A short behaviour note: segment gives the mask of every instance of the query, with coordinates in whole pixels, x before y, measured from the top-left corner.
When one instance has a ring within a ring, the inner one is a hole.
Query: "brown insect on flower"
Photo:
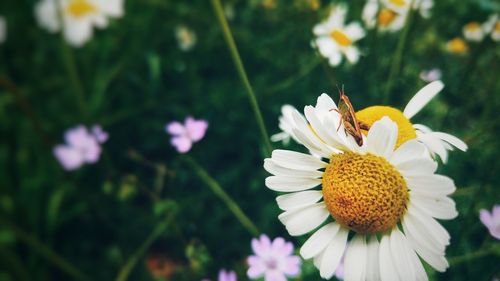
[[[340,95],[338,105],[338,109],[332,109],[337,112],[341,115],[341,119],[337,131],[341,128],[340,127],[343,123],[346,133],[350,134],[355,140],[360,147],[363,143],[363,136],[361,130],[369,130],[369,125],[357,120],[354,109],[347,95],[345,94],[343,85],[341,90],[337,87]]]

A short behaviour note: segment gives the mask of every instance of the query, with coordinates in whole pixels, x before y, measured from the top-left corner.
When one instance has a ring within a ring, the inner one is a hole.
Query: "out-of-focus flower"
[[[0,44],[4,43],[6,39],[7,35],[7,24],[5,18],[2,16],[0,16]]]
[[[368,0],[365,5],[362,12],[362,18],[367,28],[370,29],[377,27],[381,31],[395,32],[401,30],[405,24],[406,18],[411,7],[416,10],[418,10],[422,17],[427,18],[430,16],[430,10],[434,4],[433,0],[419,0],[413,1],[413,5],[411,6],[411,0]]]
[[[276,8],[277,4],[277,0],[263,0],[262,2],[262,6],[266,9],[268,10],[272,10]]]
[[[484,31],[481,25],[477,22],[470,22],[463,27],[463,34],[465,39],[469,41],[475,42],[479,42],[482,41],[485,35]]]
[[[341,63],[343,55],[352,64],[358,63],[360,52],[354,43],[365,36],[365,32],[358,22],[353,22],[345,26],[345,20],[347,9],[345,5],[337,5],[332,9],[328,18],[314,27],[313,31],[317,38],[314,41],[313,46],[317,47],[320,54],[329,60],[329,64],[332,66],[337,66]]]
[[[176,269],[177,265],[175,262],[163,256],[155,254],[148,256],[146,262],[147,267],[150,273],[156,278],[168,279],[172,276]]]
[[[98,0],[42,0],[35,5],[35,14],[39,25],[52,33],[60,32],[62,28],[66,40],[71,46],[79,47],[83,45],[92,38],[94,26],[100,28],[105,28],[108,24],[109,18],[117,18],[122,17],[124,13],[123,6],[123,0],[108,0],[104,1]],[[62,19],[62,25],[60,19]]]
[[[99,160],[102,150],[100,144],[104,142],[107,138],[107,133],[101,130],[101,134],[106,134],[106,139],[99,139],[83,125],[79,125],[66,131],[65,136],[65,144],[61,144],[56,146],[53,151],[54,154],[65,170],[71,171],[77,169],[86,163],[90,164],[95,163]]]
[[[102,127],[99,125],[94,125],[91,129],[91,131],[95,138],[99,143],[103,143],[107,141],[109,137],[109,135],[107,132],[103,131]]]
[[[432,68],[434,69],[425,70],[421,71],[419,76],[420,78],[421,79],[426,82],[432,82],[438,80],[440,80],[442,76],[442,74],[441,70],[437,68]]]
[[[321,277],[327,279],[332,278],[345,252],[344,274],[346,280],[427,280],[426,272],[417,254],[437,271],[444,272],[448,266],[444,253],[450,239],[448,233],[435,219],[454,219],[458,214],[453,200],[447,196],[457,189],[452,180],[446,176],[435,174],[438,165],[425,152],[425,146],[415,140],[409,140],[398,146],[399,121],[385,117],[371,125],[361,147],[345,129],[336,104],[328,95],[324,94],[319,97],[315,107],[307,105],[304,110],[305,119],[298,111],[293,113],[295,124],[293,131],[299,142],[322,158],[289,150],[273,150],[271,158],[264,159],[264,168],[273,175],[266,178],[266,186],[275,191],[288,193],[276,198],[279,208],[284,212],[277,217],[286,227],[290,235],[297,236],[313,232],[299,251],[304,259],[314,259],[314,265],[319,269]],[[353,234],[348,245],[349,233]],[[321,184],[321,190],[314,189]],[[404,233],[397,226],[402,225]]]
[[[321,2],[318,0],[306,0],[309,5],[310,9],[315,11],[319,9],[321,5]]]
[[[288,144],[291,138],[294,138],[292,128],[293,130],[294,123],[292,115],[292,112],[296,110],[293,106],[287,104],[282,106],[281,110],[282,114],[279,118],[279,128],[280,128],[282,132],[275,134],[271,136],[271,141],[276,142],[281,141],[286,145]]]
[[[188,116],[185,120],[183,125],[179,122],[175,121],[168,123],[165,128],[167,132],[172,135],[171,144],[176,148],[179,153],[184,153],[188,152],[191,148],[193,143],[200,141],[204,136],[208,127],[208,122],[205,120],[196,120],[192,117]]]
[[[370,125],[386,116],[397,122],[399,127],[398,146],[410,139],[416,139],[425,145],[430,155],[434,157],[437,154],[445,164],[447,162],[448,154],[447,150],[453,150],[454,146],[462,151],[467,151],[467,145],[455,136],[441,132],[434,132],[429,128],[421,124],[412,124],[410,120],[416,114],[434,97],[444,88],[444,84],[438,80],[427,85],[416,93],[406,106],[403,112],[395,108],[384,106],[372,106],[356,112],[356,117],[363,122]]]
[[[267,235],[261,235],[259,239],[252,239],[251,245],[255,255],[249,256],[248,259],[249,268],[247,272],[248,278],[255,279],[263,277],[265,281],[287,280],[287,277],[294,277],[300,273],[300,258],[293,255],[294,245],[290,242],[286,242],[283,238],[278,237],[271,241]]]
[[[237,276],[235,272],[233,271],[227,271],[224,269],[223,269],[219,271],[218,280],[219,281],[237,281]]]
[[[233,20],[235,17],[235,11],[234,4],[232,3],[225,3],[223,9],[224,7],[224,14],[229,21]]]
[[[195,32],[186,26],[184,25],[180,25],[175,28],[175,37],[176,37],[179,49],[183,51],[189,51],[194,48],[195,45],[197,41],[197,37]]]
[[[468,49],[468,45],[467,44],[462,38],[457,37],[451,40],[446,43],[446,50],[451,53],[458,54],[463,54],[467,53]]]
[[[487,209],[481,209],[480,212],[480,219],[483,224],[487,227],[491,235],[495,238],[499,240],[500,240],[500,205],[495,205],[492,210],[490,214]]]
[[[492,14],[488,19],[483,25],[482,27],[485,33],[487,34],[491,34],[491,36],[492,40],[496,41],[500,41],[500,22],[499,15],[497,14]]]

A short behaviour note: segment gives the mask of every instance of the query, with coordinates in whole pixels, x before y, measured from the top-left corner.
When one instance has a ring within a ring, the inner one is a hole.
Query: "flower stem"
[[[155,227],[151,233],[127,261],[123,267],[120,270],[115,280],[118,281],[126,281],[133,269],[136,265],[140,259],[151,245],[165,230],[170,223],[173,218],[173,214],[169,214],[162,222]]]
[[[267,156],[271,155],[272,147],[258,103],[256,97],[245,70],[243,63],[241,59],[235,42],[227,21],[224,15],[223,7],[222,6],[220,0],[211,0],[212,5],[214,10],[222,29],[226,43],[229,49],[231,56],[236,68],[240,78],[245,88],[251,105],[254,112],[255,117],[261,133]]]
[[[401,66],[401,61],[405,45],[408,35],[413,17],[414,13],[413,2],[415,1],[411,1],[409,10],[406,18],[404,27],[398,41],[396,52],[395,52],[393,57],[388,79],[386,85],[383,98],[383,104],[386,104],[389,100],[389,96]]]
[[[0,217],[0,221],[7,224],[15,233],[17,238],[21,241],[26,244],[54,265],[73,278],[73,279],[81,281],[89,281],[92,280],[88,277],[77,268],[64,258],[60,256],[47,246],[40,242],[36,237],[29,234],[25,232],[15,225],[7,221]]]
[[[180,158],[193,169],[198,176],[212,191],[212,192],[224,202],[228,208],[245,228],[254,236],[257,236],[261,233],[255,225],[241,209],[237,203],[229,196],[215,179],[211,177],[205,169],[198,164],[195,160],[188,156]]]
[[[67,73],[68,73],[70,81],[72,86],[72,90],[76,97],[78,104],[80,112],[85,119],[88,117],[87,108],[85,98],[85,92],[82,85],[77,69],[74,56],[72,51],[65,41],[62,38],[61,45],[63,58]]]

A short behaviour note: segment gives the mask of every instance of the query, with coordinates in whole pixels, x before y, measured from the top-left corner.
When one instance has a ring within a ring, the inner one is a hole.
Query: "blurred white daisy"
[[[482,27],[485,33],[491,35],[492,40],[496,41],[500,41],[500,22],[499,15],[497,14],[492,14],[488,19],[483,25]]]
[[[179,49],[183,51],[190,51],[195,45],[197,41],[197,37],[195,32],[186,26],[182,25],[180,25],[175,28],[175,37],[176,37]]]
[[[5,18],[2,16],[0,16],[0,44],[4,43],[6,39],[7,35],[7,24]]]
[[[122,17],[124,13],[123,6],[123,0],[108,0],[104,1],[96,0],[42,0],[35,5],[35,15],[39,25],[52,33],[60,32],[62,28],[66,40],[71,46],[79,47],[83,45],[92,38],[94,26],[100,28],[105,28],[108,24],[108,18],[117,18]],[[60,18],[63,22],[62,26]]]
[[[426,70],[422,70],[419,75],[419,78],[426,82],[432,82],[438,80],[440,80],[442,76],[442,72],[440,69],[436,68],[431,68],[433,69]]]
[[[343,55],[351,64],[355,64],[359,60],[360,52],[354,43],[365,36],[365,32],[358,22],[353,22],[345,26],[345,20],[347,9],[345,5],[337,5],[332,9],[328,18],[324,21],[318,24],[313,29],[313,33],[317,36],[313,43],[313,46],[317,47],[320,54],[329,60],[329,64],[332,66],[337,66],[341,63]]]
[[[485,36],[485,33],[483,27],[477,22],[470,22],[464,26],[463,29],[463,34],[465,39],[469,41],[475,42],[479,42],[482,41]]]
[[[370,29],[377,28],[381,31],[395,32],[401,30],[405,24],[406,18],[411,7],[419,12],[422,17],[427,18],[430,16],[430,11],[434,4],[433,0],[414,0],[412,5],[412,0],[368,0],[365,5],[362,12],[362,18],[367,28]]]
[[[441,132],[434,132],[426,126],[421,124],[412,124],[410,120],[417,113],[434,97],[444,88],[444,84],[438,80],[427,85],[416,93],[406,106],[403,112],[395,108],[387,106],[372,106],[356,112],[356,117],[361,121],[369,125],[373,124],[378,120],[385,116],[389,117],[397,123],[399,128],[399,132],[397,146],[401,145],[408,140],[415,139],[424,144],[431,156],[438,155],[445,164],[447,162],[448,154],[447,150],[453,150],[454,147],[462,151],[467,151],[467,145],[455,136]]]
[[[293,114],[295,125],[292,130],[300,143],[323,158],[288,150],[274,150],[271,158],[265,159],[264,168],[274,176],[266,177],[266,186],[275,191],[289,193],[277,197],[278,207],[284,211],[279,217],[291,236],[297,236],[314,232],[299,250],[304,259],[312,259],[322,278],[332,278],[345,252],[344,271],[344,280],[428,280],[419,256],[439,272],[445,271],[448,266],[445,256],[445,248],[449,243],[450,235],[435,219],[451,219],[457,216],[455,202],[448,197],[456,188],[452,180],[445,176],[434,174],[437,165],[425,152],[425,147],[416,140],[409,140],[397,148],[398,125],[387,117],[374,123],[365,138],[363,146],[359,147],[353,138],[345,133],[339,114],[331,109],[337,109],[333,100],[325,93],[318,98],[316,106],[305,106],[305,118],[295,110]],[[349,233],[354,234],[348,245]],[[313,189],[321,184],[321,190]]]
[[[293,135],[293,134],[292,130],[294,125],[294,121],[292,115],[293,111],[297,110],[292,106],[287,104],[286,104],[282,106],[281,110],[282,114],[279,118],[279,127],[281,130],[281,132],[273,135],[271,137],[271,141],[276,142],[282,141],[283,144],[286,145],[288,144],[291,138],[292,138],[296,141],[297,141]]]

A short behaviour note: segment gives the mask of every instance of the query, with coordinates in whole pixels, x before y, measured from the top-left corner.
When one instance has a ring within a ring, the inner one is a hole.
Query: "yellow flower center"
[[[499,32],[500,34],[500,21],[497,21],[495,25],[494,32]]]
[[[476,22],[471,22],[465,25],[465,30],[466,30],[471,32],[480,30],[481,28],[480,24]]]
[[[95,12],[98,10],[96,6],[86,0],[73,0],[67,5],[66,9],[69,14],[73,16],[78,18]]]
[[[404,7],[406,5],[406,1],[404,0],[390,0],[389,2],[394,5],[400,7]]]
[[[330,33],[330,36],[340,45],[345,47],[348,46],[352,45],[352,41],[346,34],[341,31],[337,29]]]
[[[412,124],[408,118],[398,109],[386,106],[372,106],[356,112],[356,116],[359,121],[365,123],[371,127],[375,122],[381,119],[385,116],[387,116],[398,125],[398,135],[396,144],[396,148],[404,143],[409,140],[417,138],[416,132]],[[368,133],[365,131],[361,131],[366,135]]]
[[[468,47],[466,43],[463,39],[459,38],[454,38],[447,43],[447,50],[452,53],[462,54],[468,51]]]
[[[350,152],[333,155],[323,175],[322,188],[325,204],[332,217],[340,224],[360,234],[372,234],[382,232],[394,228],[404,214],[409,200],[408,188],[404,179],[398,171],[383,157],[367,154],[363,155]]]
[[[379,13],[378,18],[378,22],[380,26],[386,26],[390,24],[395,18],[396,17],[396,13],[388,9],[382,9]]]

